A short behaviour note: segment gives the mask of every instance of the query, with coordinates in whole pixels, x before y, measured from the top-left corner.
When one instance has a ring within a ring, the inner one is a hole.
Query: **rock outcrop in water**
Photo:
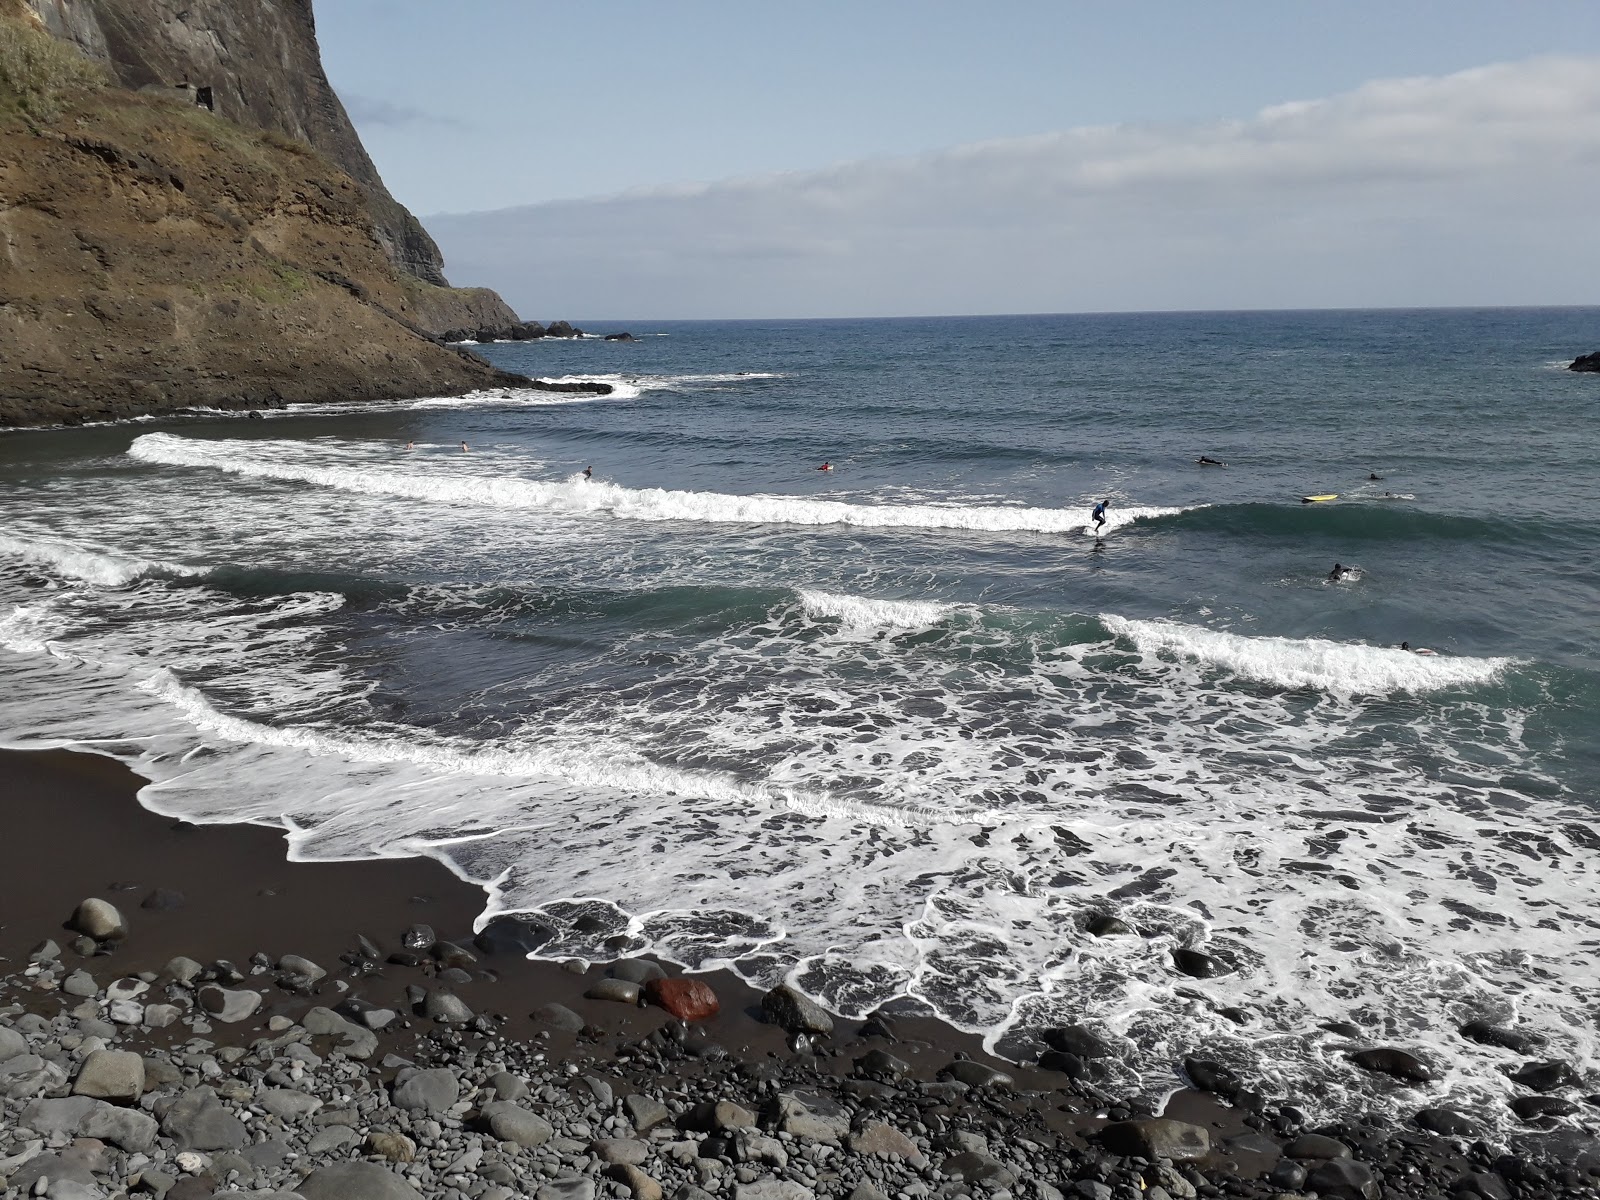
[[[321,69],[308,0],[172,3],[162,0],[0,0],[0,351],[0,425],[71,423],[128,417],[188,406],[275,407],[287,402],[448,394],[525,383],[437,340],[446,327],[521,324],[492,290],[443,288],[437,249],[418,223],[383,187]]]
[[[1569,366],[1568,370],[1578,372],[1600,373],[1600,351],[1578,356]]]

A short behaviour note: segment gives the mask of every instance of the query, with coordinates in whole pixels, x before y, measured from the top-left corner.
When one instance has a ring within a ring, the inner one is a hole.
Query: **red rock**
[[[707,984],[695,979],[651,979],[646,986],[646,993],[649,1000],[683,1021],[705,1020],[715,1016],[719,1010],[719,1004],[714,992]]]

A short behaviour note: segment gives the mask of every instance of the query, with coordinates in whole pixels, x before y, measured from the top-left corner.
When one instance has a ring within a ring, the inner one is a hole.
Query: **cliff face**
[[[303,145],[231,124],[173,98],[107,89],[79,95],[50,123],[0,119],[0,425],[76,422],[154,413],[180,406],[257,407],[292,401],[358,400],[449,394],[525,381],[429,338],[411,321],[411,291],[423,285],[397,271],[374,236],[362,192],[345,174]]]
[[[115,82],[128,89],[161,88],[194,99],[207,89],[214,113],[244,126],[273,132],[307,144],[323,154],[359,184],[372,227],[389,260],[413,278],[439,289],[420,304],[433,332],[473,324],[509,324],[518,318],[500,298],[485,289],[472,289],[469,296],[448,287],[438,247],[413,215],[389,194],[322,68],[311,0],[26,0],[45,28],[106,68]],[[191,90],[179,93],[177,85],[188,83]]]

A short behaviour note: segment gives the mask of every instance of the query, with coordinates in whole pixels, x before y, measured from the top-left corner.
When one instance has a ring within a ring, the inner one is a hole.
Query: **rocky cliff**
[[[207,103],[216,114],[243,126],[273,132],[314,147],[359,185],[373,228],[387,256],[404,272],[440,291],[417,289],[423,324],[435,332],[466,326],[511,324],[518,318],[498,296],[486,289],[449,289],[438,247],[414,216],[389,194],[322,68],[311,0],[25,0],[46,29],[98,64],[123,88],[169,90],[183,98]]]
[[[186,406],[251,407],[284,403],[449,394],[526,382],[431,337],[428,329],[515,318],[491,291],[442,289],[397,266],[397,247],[437,268],[437,253],[408,213],[388,238],[374,219],[373,192],[306,141],[248,120],[230,120],[228,95],[250,72],[229,75],[217,114],[195,104],[191,91],[165,86],[133,92],[114,83],[140,79],[125,62],[113,76],[70,47],[98,35],[113,56],[121,35],[106,10],[161,9],[160,0],[64,5],[53,10],[62,41],[46,34],[37,13],[16,0],[0,0],[0,425],[67,423],[132,416]],[[276,0],[242,0],[236,5],[191,5],[190,16],[204,7],[300,12],[309,38],[309,8]],[[288,90],[292,77],[274,50],[266,77]]]

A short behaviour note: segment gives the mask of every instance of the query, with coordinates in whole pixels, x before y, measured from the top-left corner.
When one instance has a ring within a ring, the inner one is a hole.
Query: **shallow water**
[[[0,732],[10,744],[84,744],[131,760],[157,781],[145,802],[195,819],[281,822],[303,856],[432,853],[490,889],[490,910],[539,911],[555,930],[552,956],[649,949],[695,967],[728,964],[761,985],[786,975],[847,1014],[908,997],[1016,1052],[1040,1023],[1080,1019],[1121,1040],[1126,1085],[1166,1086],[1175,1057],[1200,1048],[1325,1111],[1439,1100],[1500,1110],[1510,1053],[1463,1042],[1452,1030],[1470,1017],[1520,1021],[1595,1072],[1600,692],[1592,635],[1597,606],[1596,379],[1558,369],[1592,340],[1596,309],[659,324],[630,345],[589,340],[480,347],[502,366],[547,378],[602,378],[618,385],[608,399],[531,392],[233,419],[212,416],[0,437]],[[1355,1074],[1342,1056],[1366,1043],[1416,1048],[1442,1069],[1440,1083],[1400,1095]],[[1216,955],[1231,973],[1194,981],[1172,965],[1178,944]],[[1082,927],[1098,911],[1116,911],[1150,937],[1095,940]],[[1091,505],[1111,499],[1104,538],[1085,532]],[[1356,1044],[1318,1028],[1331,1019],[1363,1027]]]

